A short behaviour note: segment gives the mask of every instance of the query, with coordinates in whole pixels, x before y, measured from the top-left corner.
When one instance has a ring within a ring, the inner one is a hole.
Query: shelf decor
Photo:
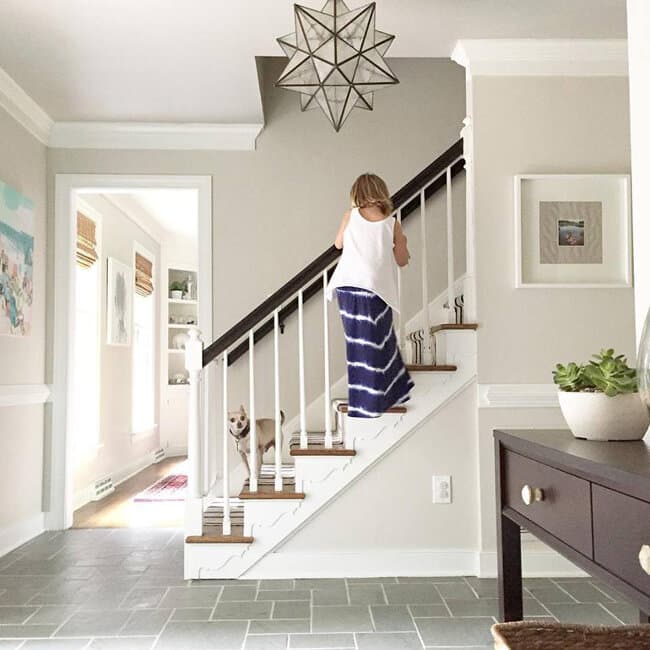
[[[630,287],[632,282],[631,253],[630,181],[628,175],[612,174],[578,175],[536,175],[516,175],[514,179],[515,217],[515,287],[520,288],[607,288]]]
[[[374,92],[399,82],[384,58],[395,36],[375,30],[376,2],[351,10],[343,0],[328,0],[320,12],[304,6],[295,5],[295,32],[277,39],[289,61],[275,85],[300,93],[302,111],[318,108],[322,110],[338,132],[354,107],[372,111]]]
[[[34,216],[34,207],[32,201],[10,186],[0,181],[0,335],[27,336],[31,334],[33,291]]]

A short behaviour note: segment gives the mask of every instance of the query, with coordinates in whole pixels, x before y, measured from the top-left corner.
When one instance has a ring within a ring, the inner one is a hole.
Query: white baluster
[[[231,535],[230,499],[229,492],[230,487],[229,476],[229,441],[230,437],[228,425],[228,352],[224,351],[222,356],[223,412],[223,422],[222,445],[223,467],[222,487],[223,495],[223,522],[222,527],[224,536]]]
[[[200,375],[202,368],[202,354],[203,346],[199,330],[192,326],[188,332],[188,340],[185,347],[185,365],[189,375],[189,399],[188,422],[188,462],[189,466],[188,485],[188,490],[190,498],[200,498],[202,494],[202,470],[200,416]]]
[[[305,450],[308,445],[308,437],[306,427],[306,408],[305,385],[304,343],[303,299],[302,289],[298,294],[298,321],[299,365],[299,386],[300,430],[300,447]]]
[[[448,320],[452,324],[455,320],[455,311],[454,307],[455,295],[454,287],[455,283],[454,256],[454,240],[453,217],[452,184],[451,165],[446,170],[446,193],[447,225],[447,299],[449,307]]]
[[[333,447],[331,413],[332,408],[331,401],[330,371],[329,362],[329,337],[328,314],[328,302],[326,294],[326,289],[328,282],[327,271],[323,271],[323,311],[324,333],[324,389],[325,411],[325,447],[329,449]]]
[[[426,365],[433,363],[433,357],[430,345],[430,326],[429,303],[428,276],[428,254],[426,224],[426,199],[424,188],[420,193],[420,212],[421,234],[421,248],[422,290],[422,309],[423,319],[424,341],[422,358],[421,363]]]
[[[405,351],[403,346],[406,323],[403,313],[402,294],[402,267],[398,267],[398,274],[397,278],[398,282],[398,304],[399,312],[398,316],[397,339],[398,346],[403,356]],[[398,224],[402,224],[401,207],[397,211],[396,219]]]
[[[249,456],[250,474],[250,492],[258,492],[258,482],[257,467],[258,461],[257,457],[258,453],[257,444],[256,418],[255,405],[255,387],[254,364],[254,333],[252,328],[249,333],[249,398],[250,448]]]
[[[279,314],[277,309],[274,312],[274,394],[275,416],[275,443],[274,447],[275,457],[275,491],[282,491],[283,487],[282,472],[282,450],[281,427],[280,390],[279,349]]]

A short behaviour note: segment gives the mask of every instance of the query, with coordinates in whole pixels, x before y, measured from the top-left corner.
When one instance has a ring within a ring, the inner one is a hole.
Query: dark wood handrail
[[[254,342],[256,343],[273,330],[273,317],[262,322],[303,287],[303,303],[322,290],[322,273],[340,256],[341,251],[332,245],[270,296],[207,347],[203,350],[203,367],[207,365],[254,328]],[[463,143],[462,139],[456,142],[429,165],[401,188],[392,196],[393,204],[399,206],[422,190],[425,185],[438,176],[450,165],[452,178],[464,170]],[[298,301],[296,297],[279,310],[279,322],[283,324],[287,317],[298,309]],[[244,341],[228,353],[229,366],[248,351],[248,341]],[[419,197],[416,196],[401,208],[401,217],[403,222],[415,210],[419,207]],[[425,195],[427,199],[447,184],[443,174],[426,188]],[[335,267],[328,269],[329,278]]]

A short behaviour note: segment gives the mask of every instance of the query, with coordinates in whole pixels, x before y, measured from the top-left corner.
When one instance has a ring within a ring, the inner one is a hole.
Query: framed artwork
[[[17,336],[27,336],[31,334],[33,293],[34,212],[33,202],[10,186],[0,181],[0,335]]]
[[[132,319],[132,272],[130,267],[115,259],[109,257],[107,261],[107,344],[112,345],[129,346],[131,341]]]
[[[515,175],[514,182],[515,214],[515,287],[520,288],[615,288],[632,287],[631,244],[630,180],[628,175],[612,174],[578,175],[536,175]]]

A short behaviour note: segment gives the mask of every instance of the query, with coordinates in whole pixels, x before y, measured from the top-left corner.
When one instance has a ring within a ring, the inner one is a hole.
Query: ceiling
[[[282,54],[274,38],[293,31],[292,2],[283,0],[92,0],[1,0],[0,5],[0,65],[54,121],[210,123],[263,123],[255,57]],[[379,0],[377,28],[397,35],[389,55],[397,57],[448,57],[459,38],[625,38],[625,0]],[[325,0],[302,0],[318,9]],[[364,1],[349,0],[350,7],[360,6]]]

